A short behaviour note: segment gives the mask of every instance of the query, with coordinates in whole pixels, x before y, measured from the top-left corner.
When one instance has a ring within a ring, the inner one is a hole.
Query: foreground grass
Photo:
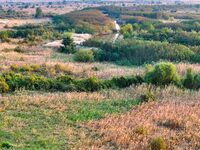
[[[81,127],[81,124],[86,121],[93,120],[97,120],[106,116],[110,114],[117,114],[128,111],[135,105],[136,105],[140,102],[137,100],[81,100],[83,101],[77,100],[68,101],[65,99],[57,99],[55,103],[47,103],[48,99],[39,102],[37,98],[33,98],[39,103],[30,103],[25,97],[21,96],[14,96],[11,98],[2,98],[0,108],[1,108],[0,121],[0,148],[27,149],[66,149],[83,147],[86,145],[90,146],[95,140],[94,135],[98,140],[101,137],[90,131],[87,128]]]
[[[100,134],[104,136],[101,138],[106,140],[111,141],[117,145],[118,149],[131,149],[135,150],[142,149],[140,150],[156,149],[156,150],[161,148],[152,147],[150,143],[156,139],[164,139],[164,141],[168,150],[177,149],[192,149],[190,150],[200,149],[200,105],[199,101],[174,101],[173,99],[169,99],[169,101],[157,103],[157,102],[146,103],[137,107],[130,112],[117,116],[110,116],[100,120],[89,123],[89,128],[94,130]],[[157,140],[155,144],[163,145],[161,140]],[[162,148],[165,150],[166,148]]]

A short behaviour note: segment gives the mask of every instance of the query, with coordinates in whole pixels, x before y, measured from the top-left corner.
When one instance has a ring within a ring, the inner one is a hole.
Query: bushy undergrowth
[[[9,88],[8,84],[7,84],[3,78],[0,78],[0,93],[3,93],[8,92]]]
[[[194,52],[186,46],[178,44],[173,44],[165,42],[147,41],[132,39],[130,39],[120,40],[114,43],[104,42],[100,40],[96,39],[91,39],[84,43],[84,45],[93,47],[97,47],[103,50],[99,53],[95,54],[97,55],[98,54],[98,61],[110,61],[118,63],[123,62],[127,62],[122,64],[127,65],[140,65],[146,63],[150,63],[161,60],[178,61],[194,61],[198,62],[199,60],[199,56],[195,55],[195,52]]]
[[[200,87],[200,74],[195,74],[191,71],[193,70],[189,68],[187,71],[185,76],[182,81],[183,86],[189,89],[199,89]]]
[[[82,62],[90,62],[94,61],[94,56],[93,51],[89,49],[90,50],[85,49],[87,50],[83,49],[81,50],[79,50],[79,51],[75,53],[74,58],[75,61]]]
[[[0,93],[5,93],[10,91],[10,92],[21,89],[30,90],[53,91],[83,91],[92,92],[110,88],[124,88],[134,84],[134,85],[144,83],[152,84],[161,87],[173,84],[181,88],[185,88],[193,90],[196,90],[200,88],[200,74],[193,74],[191,69],[188,70],[185,76],[180,76],[177,72],[175,65],[171,63],[164,62],[160,62],[151,67],[151,65],[147,66],[147,70],[144,76],[128,76],[114,77],[111,79],[100,80],[95,77],[96,76],[83,79],[80,79],[72,77],[68,69],[61,65],[56,65],[48,69],[46,65],[41,65],[21,66],[13,65],[10,67],[10,71],[3,72],[0,76]],[[155,100],[155,96],[151,93],[147,93],[141,96],[141,100],[145,102],[146,101],[150,101]],[[51,72],[54,72],[51,77]]]
[[[25,75],[20,73],[16,73],[11,71],[2,74],[1,77],[0,87],[1,93],[4,93],[9,91],[13,91],[21,89],[30,90],[51,91],[84,91],[91,92],[109,88],[118,88],[127,87],[133,84],[139,84],[143,82],[143,78],[138,76],[124,77],[115,78],[108,80],[99,80],[95,77],[91,77],[86,79],[76,79],[71,77],[67,75],[61,75],[53,78],[49,77],[45,77],[40,75],[33,74]]]

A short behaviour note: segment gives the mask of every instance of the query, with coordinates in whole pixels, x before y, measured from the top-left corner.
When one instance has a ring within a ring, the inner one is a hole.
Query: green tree
[[[129,33],[129,34],[133,33],[133,28],[131,24],[127,24],[123,26],[122,25],[120,32],[123,34]]]
[[[62,52],[67,53],[74,53],[75,51],[75,46],[72,38],[68,35],[69,36],[64,37],[63,40],[62,45],[59,50]]]
[[[42,9],[39,7],[36,8],[35,18],[41,18],[43,16]]]
[[[157,64],[152,68],[148,68],[147,73],[145,75],[145,81],[148,83],[154,84],[160,86],[168,85],[170,84],[174,84],[178,85],[180,80],[180,78],[177,72],[176,68],[172,63],[162,62]]]
[[[148,22],[144,22],[142,26],[144,27],[142,28],[148,31],[151,31],[155,29],[155,28],[152,24]]]

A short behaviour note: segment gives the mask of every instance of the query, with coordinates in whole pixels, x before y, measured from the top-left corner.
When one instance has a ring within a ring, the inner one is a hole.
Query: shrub
[[[101,59],[103,51],[99,49],[95,49],[94,51],[93,49],[94,60],[96,61],[100,61],[102,58]]]
[[[64,75],[62,75],[52,80],[52,89],[54,90],[61,91],[65,92],[63,91],[76,91],[78,90],[76,84],[76,80],[70,77],[71,76]]]
[[[9,149],[13,147],[14,146],[10,143],[8,142],[4,142],[1,144],[1,148],[5,149]]]
[[[157,64],[153,67],[153,68],[147,71],[145,75],[145,81],[148,83],[154,84],[160,86],[168,85],[170,84],[174,84],[178,85],[180,80],[178,73],[177,75],[176,67],[171,63],[162,62]]]
[[[9,91],[9,86],[8,85],[3,78],[0,78],[0,93],[5,93]]]
[[[142,103],[145,102],[155,101],[156,98],[155,97],[154,93],[150,91],[149,91],[144,94],[140,96],[140,100]]]
[[[39,72],[41,67],[42,66],[34,64],[30,66],[34,72]]]
[[[195,89],[199,89],[200,87],[200,74],[196,74],[194,78],[194,87]]]
[[[32,70],[31,66],[25,65],[23,67],[22,65],[19,69],[19,71],[24,72],[28,72],[32,71]]]
[[[158,137],[152,139],[150,144],[151,150],[166,150],[167,148],[167,147],[163,139],[164,138]]]
[[[93,52],[92,50],[79,50],[79,51],[75,53],[74,58],[75,61],[82,62],[90,62],[94,61],[94,57]]]
[[[32,80],[26,76],[23,76],[23,75],[12,72],[7,72],[9,73],[3,74],[3,75],[6,81],[9,86],[11,91],[14,91],[18,89],[24,88],[31,89],[32,85]]]
[[[102,86],[105,88],[124,88],[129,86],[133,84],[141,84],[143,82],[143,78],[139,76],[135,76],[125,77],[121,76],[123,77],[113,77],[112,79],[103,81]]]
[[[32,76],[29,77],[28,75],[27,80],[31,80],[32,82],[32,89],[35,90],[50,90],[51,84],[51,79],[45,78],[46,77],[32,75]],[[29,89],[28,86],[27,89]]]
[[[194,81],[195,83],[194,76],[194,75],[191,68],[189,70],[188,68],[184,79],[183,80],[183,86],[189,89],[194,89],[195,87],[194,83],[195,85]]]
[[[13,71],[18,71],[19,70],[19,66],[15,64],[14,64],[10,66],[10,69]]]
[[[94,66],[90,69],[94,71],[99,71],[100,69],[98,67]]]
[[[148,132],[147,128],[143,127],[144,126],[140,126],[136,128],[134,132],[140,135],[147,135],[148,133]]]
[[[92,91],[90,92],[98,91],[102,89],[102,83],[95,77],[91,77],[89,78],[78,82],[78,89],[82,91]]]
[[[60,73],[63,72],[68,74],[72,74],[72,73],[67,66],[61,65],[62,64],[57,64],[56,63],[55,68],[56,73]]]
[[[15,52],[22,53],[25,51],[21,49],[23,48],[20,48],[18,45],[14,50]]]

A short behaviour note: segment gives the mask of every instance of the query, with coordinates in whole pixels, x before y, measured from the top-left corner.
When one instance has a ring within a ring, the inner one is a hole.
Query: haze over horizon
[[[64,0],[0,0],[0,2],[53,2],[62,1]],[[142,0],[147,2],[150,1],[157,1],[166,2],[171,3],[169,2],[174,2],[178,1],[188,3],[199,3],[200,5],[200,0]],[[101,1],[119,1],[117,0],[98,0]],[[89,0],[73,0],[76,1],[91,1]],[[136,0],[119,0],[122,1],[133,1],[133,2]],[[68,1],[73,1],[71,0],[65,0]]]

